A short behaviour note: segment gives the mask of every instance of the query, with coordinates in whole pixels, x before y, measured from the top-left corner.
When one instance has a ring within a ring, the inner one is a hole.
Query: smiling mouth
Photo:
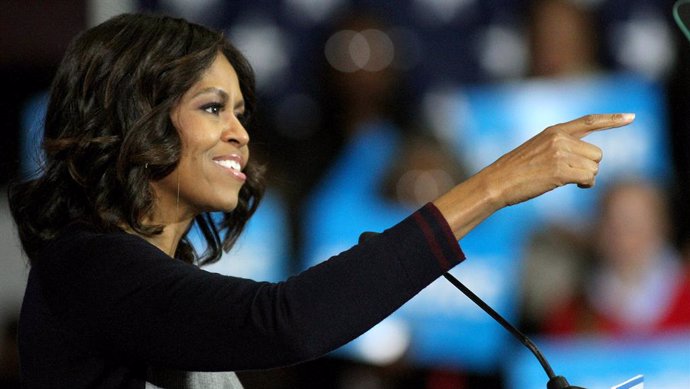
[[[218,159],[212,161],[232,176],[240,181],[244,182],[247,178],[246,174],[242,172],[242,166],[241,162],[235,159]]]
[[[239,162],[234,160],[214,160],[215,163],[225,168],[230,169],[237,172],[241,172],[241,166]]]

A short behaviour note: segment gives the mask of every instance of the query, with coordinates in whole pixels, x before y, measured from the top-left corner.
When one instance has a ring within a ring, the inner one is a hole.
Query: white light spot
[[[410,345],[411,339],[410,331],[405,322],[392,318],[388,318],[377,325],[357,339],[355,346],[365,361],[378,365],[387,365],[392,363],[401,358]]]
[[[639,72],[653,79],[659,79],[666,75],[676,60],[669,27],[663,19],[655,15],[651,15],[647,12],[626,22],[622,22],[614,27],[611,37],[612,45],[617,60],[626,67],[634,71]]]
[[[463,122],[457,118],[465,118],[469,117],[469,107],[465,97],[457,93],[457,85],[444,85],[429,88],[429,92],[425,93],[422,103],[425,121],[430,124],[432,130],[437,137],[444,142],[452,144],[463,138],[462,127],[458,128],[458,124]]]
[[[345,4],[345,0],[285,0],[286,14],[290,17],[301,22],[314,23],[323,23]]]
[[[325,48],[325,55],[330,65],[335,69],[342,72],[353,72],[359,69],[359,67],[354,61],[350,53],[350,44],[353,39],[358,33],[351,30],[341,30],[331,36],[326,43]]]
[[[288,32],[283,30],[273,23],[263,18],[254,18],[231,29],[229,34],[232,41],[247,58],[251,64],[256,74],[257,88],[264,89],[269,85],[272,90],[276,90],[284,83],[285,75],[290,63]]]
[[[174,14],[179,15],[191,21],[202,22],[208,17],[213,15],[215,11],[220,4],[220,0],[163,0],[161,5],[164,10],[169,10]]]
[[[414,2],[415,12],[421,19],[431,24],[446,24],[453,20],[462,10],[474,4],[477,0],[415,0]]]
[[[451,176],[447,171],[440,169],[420,170],[414,169],[405,172],[399,179],[396,185],[396,191],[398,199],[411,202],[410,206],[418,207],[423,205],[428,202],[433,200],[453,187],[453,180]]]
[[[494,77],[501,78],[516,78],[525,74],[527,67],[527,47],[519,33],[513,29],[497,25],[488,26],[481,36],[477,45],[480,49],[479,58],[482,68],[489,74]]]
[[[382,70],[389,66],[393,61],[395,54],[395,50],[393,42],[385,32],[375,29],[368,29],[360,32],[349,30],[342,30],[337,32],[330,37],[326,43],[324,51],[326,57],[330,65],[337,70],[344,72],[354,72],[358,70],[364,70],[373,72]]]
[[[389,36],[385,32],[375,29],[369,29],[361,32],[361,36],[364,38],[369,50],[369,60],[361,67],[365,70],[373,72],[382,70],[389,66],[393,61],[395,53],[395,49],[392,41]]]
[[[348,45],[348,53],[353,62],[359,70],[365,67],[369,61],[371,57],[371,49],[369,44],[365,36],[360,33],[355,33],[352,37]]]
[[[135,12],[137,8],[137,5],[134,0],[122,0],[117,2],[110,0],[89,0],[86,5],[87,9],[87,26],[95,26],[113,17],[122,13]]]

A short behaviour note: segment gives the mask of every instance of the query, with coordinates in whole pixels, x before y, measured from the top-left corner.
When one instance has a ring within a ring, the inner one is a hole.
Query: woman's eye
[[[221,112],[223,108],[222,104],[216,103],[212,103],[204,106],[201,108],[205,111],[212,114],[217,115]]]

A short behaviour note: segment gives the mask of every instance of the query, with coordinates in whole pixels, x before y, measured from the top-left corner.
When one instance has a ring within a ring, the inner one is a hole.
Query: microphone
[[[530,350],[537,359],[548,376],[547,389],[586,389],[576,386],[570,385],[565,377],[556,375],[548,362],[536,345],[525,335],[510,323],[456,278],[448,272],[442,275],[453,285],[515,337],[522,344]],[[359,240],[360,244],[380,234],[373,232],[365,232],[360,235]]]

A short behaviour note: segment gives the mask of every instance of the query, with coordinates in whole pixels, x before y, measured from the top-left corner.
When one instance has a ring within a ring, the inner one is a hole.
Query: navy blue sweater
[[[352,340],[379,322],[464,258],[459,246],[445,220],[431,203],[397,225],[359,245],[280,283],[267,283],[215,274],[171,258],[140,237],[123,232],[100,234],[81,224],[69,227],[33,260],[19,324],[19,344],[23,385],[30,388],[144,388],[147,367],[157,367],[195,371],[231,371],[280,367],[316,358]]]

